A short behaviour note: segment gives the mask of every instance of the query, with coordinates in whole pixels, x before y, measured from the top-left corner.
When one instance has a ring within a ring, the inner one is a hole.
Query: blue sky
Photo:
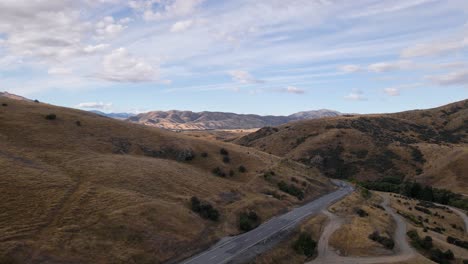
[[[241,113],[274,114],[289,114],[299,111],[325,108],[354,113],[378,113],[433,107],[468,98],[468,0],[289,0],[81,0],[0,0],[0,89],[54,104],[88,110],[95,109],[107,112],[138,112],[156,110],[227,111]]]

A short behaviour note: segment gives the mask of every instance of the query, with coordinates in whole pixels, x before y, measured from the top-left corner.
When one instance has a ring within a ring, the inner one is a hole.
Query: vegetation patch
[[[379,243],[385,247],[385,248],[392,249],[394,248],[395,244],[393,240],[393,239],[386,237],[380,235],[378,231],[374,231],[373,233],[369,235],[369,239],[370,239]]]
[[[299,238],[294,242],[293,247],[296,253],[307,256],[307,257],[311,257],[315,254],[315,250],[317,245],[316,241],[313,240],[311,235],[309,233],[303,232],[299,234]]]
[[[297,199],[302,200],[304,197],[304,192],[293,184],[287,184],[286,182],[282,181],[281,180],[278,184],[278,188],[282,191],[296,197]]]
[[[255,228],[259,225],[260,225],[261,221],[258,215],[253,211],[249,211],[251,212],[244,212],[240,214],[239,219],[239,226],[240,230],[247,232]]]
[[[447,264],[451,263],[451,260],[454,260],[454,255],[452,251],[448,250],[444,252],[439,249],[434,247],[432,240],[432,237],[428,236],[421,238],[418,234],[416,230],[411,230],[407,232],[407,234],[411,241],[411,244],[417,249],[421,251],[433,261],[437,263]]]
[[[57,118],[56,114],[49,114],[45,116],[45,119],[50,120],[55,120]]]
[[[192,197],[191,200],[191,210],[199,215],[203,218],[208,219],[214,221],[218,221],[220,216],[220,215],[217,209],[216,209],[210,204],[209,203],[200,201],[197,197]]]

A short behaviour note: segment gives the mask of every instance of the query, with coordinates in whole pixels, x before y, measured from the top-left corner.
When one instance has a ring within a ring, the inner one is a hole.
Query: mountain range
[[[154,111],[133,116],[126,120],[134,123],[143,124],[149,126],[173,130],[201,130],[224,129],[244,129],[259,128],[267,126],[278,126],[293,121],[306,120],[327,117],[333,117],[342,115],[342,113],[332,110],[323,109],[317,110],[300,112],[287,116],[264,116],[252,114],[241,114],[222,112],[210,112],[206,111],[202,112],[182,111],[173,110],[171,111]]]

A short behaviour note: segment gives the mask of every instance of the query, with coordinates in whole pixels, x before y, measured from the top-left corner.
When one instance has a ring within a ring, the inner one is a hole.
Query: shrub
[[[230,158],[228,156],[224,156],[222,161],[225,163],[230,163]]]
[[[222,148],[220,150],[220,154],[226,156],[230,155],[229,154],[229,153],[226,149]]]
[[[234,169],[233,171],[232,168],[229,172],[229,176],[232,177],[235,175]]]
[[[39,103],[39,100],[35,99],[34,101],[35,103]]]
[[[365,199],[367,199],[371,197],[371,193],[368,189],[364,188],[362,188],[361,191],[361,196]]]
[[[48,120],[54,120],[58,117],[54,114],[49,114],[44,117]]]
[[[314,255],[316,246],[317,245],[316,241],[313,240],[310,234],[304,232],[300,233],[299,238],[294,242],[293,247],[293,248],[296,252],[296,253],[310,257]]]
[[[78,126],[82,126],[81,122],[80,121],[76,121],[75,124]]]
[[[204,152],[202,154],[201,152],[201,157],[205,158],[208,157],[208,153]]]
[[[304,198],[304,192],[298,188],[294,185],[293,184],[289,184],[289,185],[283,181],[280,181],[278,184],[278,188],[282,191],[294,196],[301,200]]]
[[[380,235],[378,231],[376,231],[371,234],[370,234],[368,238],[381,244],[385,247],[389,249],[393,249],[395,244],[394,243],[393,239],[381,236]]]
[[[3,106],[5,107],[9,105],[6,103],[2,103],[2,107]]]
[[[361,217],[365,217],[369,215],[366,211],[360,208],[356,210],[356,213]]]
[[[226,173],[219,167],[217,167],[213,169],[212,172],[215,175],[221,177],[226,177]]]
[[[238,170],[240,173],[244,173],[248,171],[247,170],[243,165],[240,165],[238,169]]]
[[[241,213],[239,217],[239,226],[240,230],[247,232],[257,227],[260,223],[261,222],[259,216],[253,211],[251,211],[247,213],[245,212]]]
[[[203,218],[208,219],[214,221],[218,221],[220,215],[218,211],[210,204],[209,203],[200,201],[197,197],[195,197],[195,196],[191,198],[191,210],[195,212]]]

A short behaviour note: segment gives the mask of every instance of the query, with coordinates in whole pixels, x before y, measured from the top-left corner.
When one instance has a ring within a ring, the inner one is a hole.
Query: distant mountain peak
[[[174,110],[166,111],[153,111],[136,115],[129,118],[128,121],[155,127],[172,130],[199,130],[222,129],[244,129],[259,128],[267,126],[278,126],[293,121],[339,116],[343,114],[333,110],[321,109],[319,110],[304,111],[287,116],[264,116],[252,114],[240,114],[225,112],[212,112],[208,111],[198,112]]]

